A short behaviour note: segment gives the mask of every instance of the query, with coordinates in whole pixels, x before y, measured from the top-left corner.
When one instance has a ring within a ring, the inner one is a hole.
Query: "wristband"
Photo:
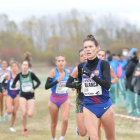
[[[92,73],[90,76],[90,80],[91,79],[96,75]]]

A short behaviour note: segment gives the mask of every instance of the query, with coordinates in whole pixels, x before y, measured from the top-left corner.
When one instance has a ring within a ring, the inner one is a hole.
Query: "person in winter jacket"
[[[127,65],[126,70],[126,74],[125,72],[126,76],[126,78],[127,84],[126,82],[127,86],[127,91],[129,103],[129,108],[128,113],[132,113],[136,108],[134,101],[135,96],[134,95],[134,90],[132,85],[131,84],[131,80],[132,82],[133,75],[135,68],[137,65],[139,61],[138,58],[139,53],[140,52],[137,51],[133,52],[133,57],[132,57]]]

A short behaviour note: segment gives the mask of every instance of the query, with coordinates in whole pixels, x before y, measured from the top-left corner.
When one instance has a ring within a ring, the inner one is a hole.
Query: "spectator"
[[[134,72],[132,82],[131,83],[133,87],[135,95],[135,104],[137,109],[136,112],[138,117],[140,114],[140,51],[139,53],[139,62],[136,67]]]
[[[129,108],[130,106],[128,113],[132,113],[135,108],[136,110],[136,107],[134,103],[134,94],[133,90],[134,92],[133,87],[131,84],[131,83],[133,76],[134,71],[136,66],[137,66],[138,62],[138,54],[139,54],[136,50],[134,53],[133,51],[133,56],[129,62],[126,69],[126,74],[127,88],[128,88],[127,91],[129,102]]]
[[[122,50],[122,55],[125,57],[129,57],[130,56],[129,51],[130,51],[129,47],[124,47]]]

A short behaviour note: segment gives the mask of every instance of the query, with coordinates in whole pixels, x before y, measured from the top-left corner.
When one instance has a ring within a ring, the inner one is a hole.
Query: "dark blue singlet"
[[[85,84],[85,86],[83,90],[84,96],[84,101],[83,99],[84,105],[84,107],[88,109],[93,113],[99,118],[109,109],[112,104],[112,103],[109,96],[109,90],[107,90],[104,88],[103,88],[92,79],[89,79],[91,78],[85,75],[82,75],[82,85]],[[96,68],[92,73],[96,74],[100,79],[104,79],[100,66],[100,65],[102,61],[103,60],[99,60]],[[86,67],[87,62],[86,62],[83,67]],[[93,91],[92,89],[93,87]],[[91,95],[93,96],[90,96]]]
[[[11,88],[11,86],[14,80],[12,76],[12,73],[10,73],[10,80],[9,78],[7,87],[8,91],[8,95],[12,98],[14,99],[15,98],[16,98],[19,93],[19,89],[17,88],[13,88],[15,89]]]

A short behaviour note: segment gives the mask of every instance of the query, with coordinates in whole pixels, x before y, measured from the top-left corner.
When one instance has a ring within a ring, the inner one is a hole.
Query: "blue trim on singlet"
[[[101,87],[102,89],[102,95],[92,96],[84,96],[84,101],[83,99],[84,104],[99,104],[107,102],[110,97],[109,96],[109,90],[104,89],[106,88]],[[100,65],[102,61],[102,60],[99,59],[96,69],[93,71],[91,72],[97,75],[95,76],[97,76],[101,79],[104,79],[103,74],[101,70]],[[84,75],[82,75],[82,80],[84,77],[89,78],[88,76]],[[85,62],[85,65],[84,63],[83,68],[86,67],[87,62]]]
[[[18,93],[19,95],[19,90],[10,90],[10,84],[11,80],[14,80],[12,76],[12,73],[10,73],[10,80],[9,78],[7,87],[8,91],[8,95],[12,97],[11,98],[15,99],[13,98],[17,97]]]
[[[57,69],[55,67],[54,71],[55,69],[55,75],[52,81],[53,82],[54,82],[59,79],[60,76]],[[65,75],[63,80],[61,81],[67,81],[69,77],[69,75],[66,69],[64,69]],[[58,85],[54,85],[51,89],[53,95],[56,91],[56,86]],[[65,94],[60,94],[62,95],[67,94],[69,93],[63,93]]]

